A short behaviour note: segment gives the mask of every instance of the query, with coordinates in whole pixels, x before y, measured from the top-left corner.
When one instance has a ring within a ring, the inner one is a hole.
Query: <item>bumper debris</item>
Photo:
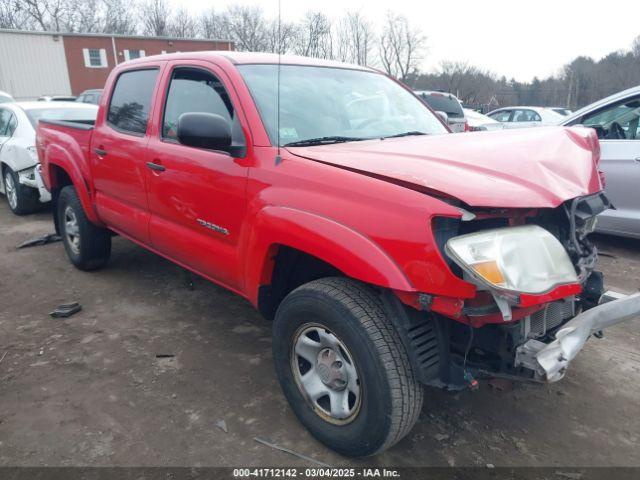
[[[515,365],[525,367],[534,371],[537,380],[548,382],[554,382],[559,380],[563,377],[570,362],[574,359],[584,346],[588,338],[593,334],[611,326],[640,316],[640,292],[624,297],[611,294],[601,304],[578,315],[556,331],[555,340],[547,344],[533,339],[529,340],[520,346],[516,352]]]

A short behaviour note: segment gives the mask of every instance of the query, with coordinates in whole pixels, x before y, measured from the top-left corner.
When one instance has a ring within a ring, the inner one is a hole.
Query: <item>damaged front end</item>
[[[569,363],[577,354],[591,335],[609,326],[640,315],[640,295],[635,295],[598,306],[604,294],[602,273],[595,271],[597,250],[588,237],[595,228],[598,214],[611,206],[603,193],[571,199],[554,209],[517,210],[464,210],[461,218],[436,218],[432,226],[436,241],[452,272],[475,285],[477,289],[476,297],[465,301],[464,307],[456,322],[444,321],[431,312],[440,331],[441,354],[448,359],[450,365],[440,371],[440,378],[434,383],[458,389],[473,375],[502,376],[548,382],[558,381],[563,376]]]

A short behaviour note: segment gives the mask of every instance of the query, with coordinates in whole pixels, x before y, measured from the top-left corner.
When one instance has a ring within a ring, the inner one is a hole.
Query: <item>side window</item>
[[[490,117],[491,118],[499,122],[508,122],[510,117],[511,111],[507,110],[505,111],[501,111],[491,114]]]
[[[11,137],[17,125],[17,121],[15,116],[10,110],[6,109],[0,109],[0,137]]]
[[[537,112],[531,110],[529,111],[528,111],[530,115],[530,119],[529,121],[537,122],[541,122],[542,120],[540,116]]]
[[[152,96],[158,73],[157,68],[147,70],[140,70],[126,71],[119,76],[112,94],[107,115],[107,122],[118,130],[138,135],[145,134],[147,126]]]
[[[167,96],[164,113],[162,129],[162,137],[173,140],[177,140],[177,126],[180,115],[189,112],[208,113],[220,115],[233,126],[232,131],[235,140],[240,129],[230,98],[221,82],[209,72],[193,68],[179,68],[174,70],[171,80]]]
[[[592,113],[588,114],[582,119],[581,123],[589,127],[595,128],[598,134],[599,138],[606,139],[635,140],[640,138],[640,96],[614,105],[609,106]]]
[[[530,115],[528,114],[529,110],[515,110],[513,113],[513,122],[526,122],[531,121],[530,119]]]

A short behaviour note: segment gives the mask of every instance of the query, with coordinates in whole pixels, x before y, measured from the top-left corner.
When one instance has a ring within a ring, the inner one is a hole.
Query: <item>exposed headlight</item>
[[[537,225],[526,225],[488,230],[456,237],[449,239],[445,246],[446,254],[471,276],[487,286],[508,291],[536,294],[547,292],[557,285],[575,283],[579,282],[575,269],[567,253],[561,243],[548,231]]]

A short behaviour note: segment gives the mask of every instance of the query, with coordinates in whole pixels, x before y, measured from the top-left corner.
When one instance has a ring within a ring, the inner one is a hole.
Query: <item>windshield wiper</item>
[[[419,131],[409,131],[405,132],[392,135],[381,137],[381,139],[392,138],[396,138],[410,136],[414,136],[427,135],[427,133]]]
[[[325,136],[322,137],[307,139],[288,143],[284,145],[284,147],[297,146],[310,146],[328,144],[349,142],[367,140],[367,138],[354,137],[338,136]]]

